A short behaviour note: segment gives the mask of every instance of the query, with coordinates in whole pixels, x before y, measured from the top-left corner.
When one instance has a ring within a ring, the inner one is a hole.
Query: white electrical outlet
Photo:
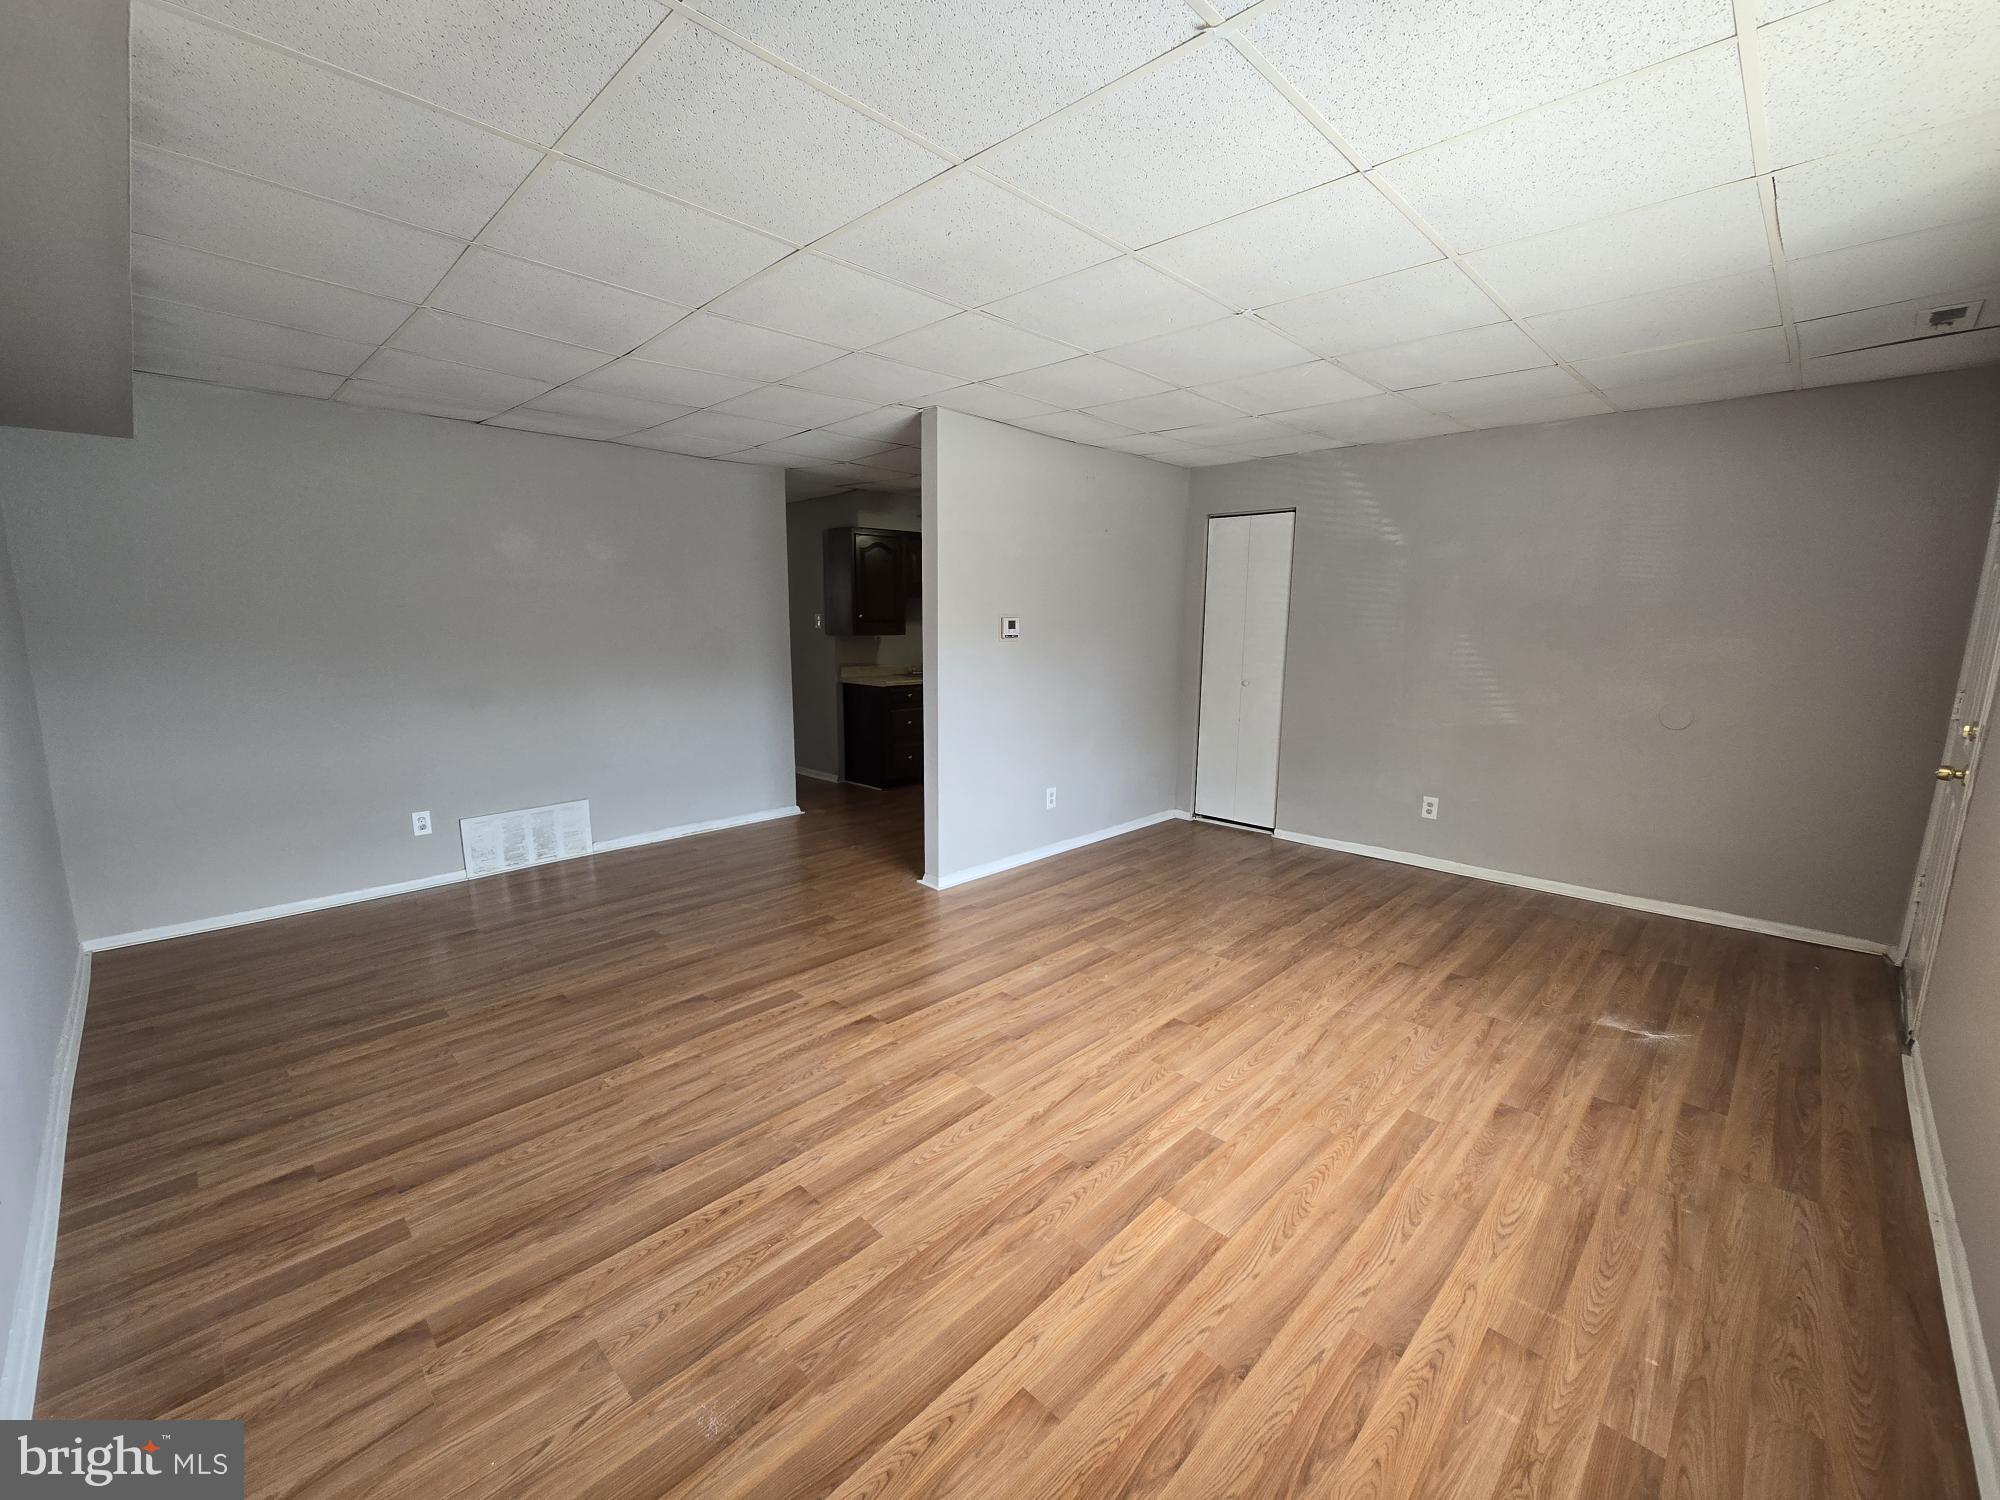
[[[1045,789],[1045,804],[1048,809],[1054,809],[1057,805],[1057,788],[1052,786]]]
[[[432,832],[432,814],[428,811],[416,811],[412,815],[413,836],[429,836]]]
[[[1439,815],[1439,798],[1435,796],[1424,796],[1421,801],[1421,817],[1428,820],[1436,820]]]

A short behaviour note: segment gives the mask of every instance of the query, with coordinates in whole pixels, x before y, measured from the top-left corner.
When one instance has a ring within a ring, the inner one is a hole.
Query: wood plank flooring
[[[44,1416],[242,1417],[257,1496],[936,1496],[1749,1497],[1968,1497],[1975,1492],[1903,1097],[1888,970],[1876,960],[1174,823],[941,895],[916,884],[919,796],[803,785],[806,817],[98,958],[76,1093],[40,1408]]]

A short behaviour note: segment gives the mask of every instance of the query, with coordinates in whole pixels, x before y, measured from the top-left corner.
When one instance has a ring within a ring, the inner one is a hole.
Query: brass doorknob
[[[1948,766],[1940,766],[1935,773],[1935,778],[1940,782],[1955,781],[1965,781],[1968,772],[1963,768],[1956,768]]]

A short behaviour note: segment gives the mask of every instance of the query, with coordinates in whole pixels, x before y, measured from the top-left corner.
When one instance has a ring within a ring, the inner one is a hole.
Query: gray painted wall
[[[13,1380],[25,1381],[31,1350],[41,1331],[22,1309],[32,1201],[45,1148],[62,1029],[80,955],[57,835],[42,742],[4,527],[0,527],[0,1317],[7,1325],[0,1368],[0,1417],[25,1417],[33,1391],[13,1388]]]
[[[6,226],[4,255],[0,255],[0,424],[119,435],[132,431],[128,208],[128,3],[122,0],[0,0],[0,218]]]
[[[1367,447],[1197,471],[1193,484],[1181,799],[1191,791],[1202,519],[1211,512],[1296,507],[1299,513],[1280,768],[1280,828],[1875,941],[1896,939],[1923,829],[1934,749],[1953,691],[2000,454],[2000,373],[1976,371]],[[1421,795],[1442,797],[1440,820],[1419,819]]]
[[[1187,472],[1138,457],[1081,446],[946,410],[925,417],[925,465],[928,763],[933,802],[930,874],[948,876],[1176,807]],[[1021,616],[1021,638],[999,639],[1002,614]],[[1058,787],[1058,807],[1045,809],[1044,788]]]
[[[588,797],[599,841],[792,804],[782,485],[778,471],[142,376],[136,441],[0,431],[0,496],[12,531],[58,813],[80,927],[91,938],[423,878],[462,868],[455,820],[472,814]],[[432,810],[437,833],[412,838],[410,813]]]
[[[829,528],[861,525],[921,531],[921,499],[916,492],[860,492],[791,503],[787,506],[794,745],[797,766],[838,776],[843,773],[838,669],[848,665],[921,666],[923,635],[921,621],[913,617],[904,636],[832,637],[813,622],[824,614],[823,532]]]

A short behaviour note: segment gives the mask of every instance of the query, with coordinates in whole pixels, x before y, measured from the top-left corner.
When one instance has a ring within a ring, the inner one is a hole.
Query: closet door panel
[[[1213,518],[1208,525],[1195,807],[1199,815],[1237,820],[1238,761],[1249,557],[1251,542],[1250,517]]]
[[[1290,512],[1250,516],[1244,612],[1235,802],[1237,820],[1265,827],[1274,827],[1294,517]]]

